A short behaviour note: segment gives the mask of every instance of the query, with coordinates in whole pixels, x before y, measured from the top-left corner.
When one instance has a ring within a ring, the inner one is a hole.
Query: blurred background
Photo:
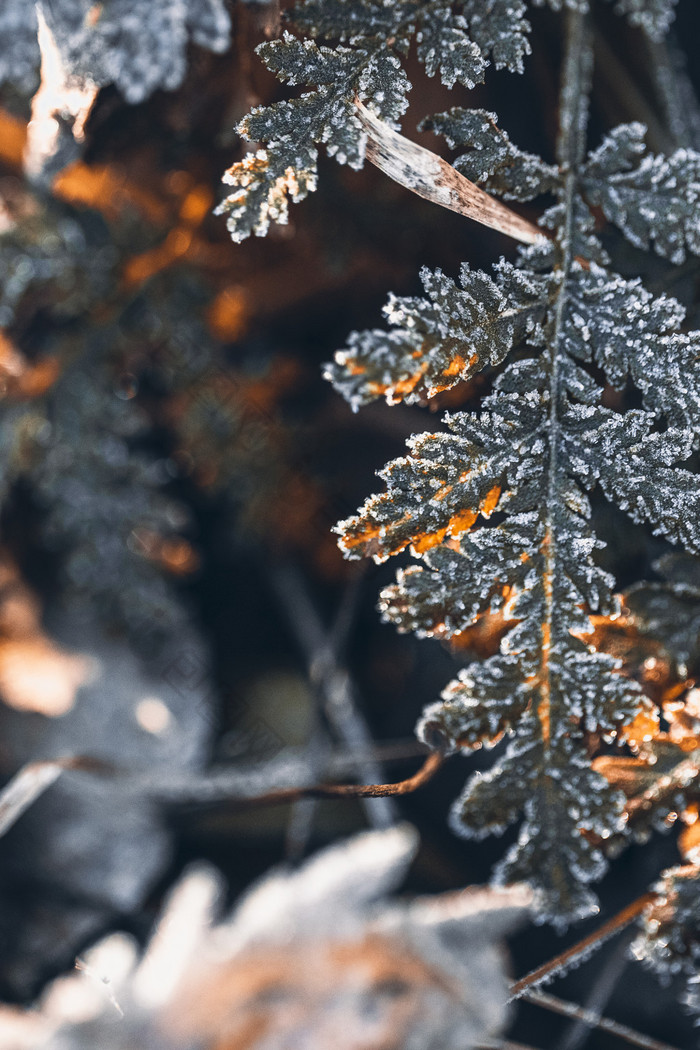
[[[6,781],[26,760],[87,753],[123,772],[114,780],[77,772],[65,777],[16,824],[0,848],[0,999],[27,1004],[94,939],[115,927],[145,938],[168,890],[191,860],[206,859],[221,869],[232,901],[274,863],[300,860],[317,848],[364,828],[406,819],[418,827],[422,843],[405,887],[434,894],[487,880],[503,841],[464,842],[448,830],[448,809],[470,772],[493,761],[485,752],[454,760],[427,788],[390,802],[324,801],[248,809],[236,800],[280,786],[324,780],[395,781],[414,773],[423,754],[412,733],[415,721],[464,661],[493,651],[488,623],[455,655],[437,643],[400,635],[380,621],[375,599],[396,568],[343,562],[331,530],[382,485],[373,475],[417,431],[440,428],[443,409],[473,408],[491,380],[488,373],[420,407],[377,403],[355,414],[322,378],[323,367],[353,329],[378,326],[387,293],[417,294],[422,264],[456,275],[460,261],[480,268],[515,250],[507,239],[412,196],[370,167],[358,173],[322,158],[318,190],[265,238],[234,245],[213,209],[224,194],[220,175],[247,151],[233,129],[250,107],[286,96],[252,49],[281,31],[277,5],[228,2],[230,45],[219,52],[189,43],[181,84],[132,103],[109,83],[71,111],[82,122],[77,144],[68,124],[43,128],[37,76],[0,87],[0,773]],[[700,145],[699,7],[693,0],[680,0],[670,44],[653,46],[608,7],[598,4],[590,145],[615,123],[642,120],[653,151]],[[533,50],[523,77],[490,71],[484,86],[447,92],[410,57],[411,103],[403,133],[450,158],[443,142],[414,128],[423,117],[455,104],[492,110],[517,145],[552,159],[556,125],[561,21],[552,11],[533,10]],[[674,994],[625,957],[625,934],[557,984],[558,993],[579,1003],[605,1000],[605,1012],[683,1048],[695,1045],[692,1028]],[[654,576],[653,564],[667,547],[601,501],[594,509],[608,548],[600,556],[622,590]],[[601,885],[602,920],[641,893],[678,857],[672,832],[626,849]],[[607,246],[620,273],[643,276],[650,291],[678,296],[698,326],[700,270],[695,259],[678,268],[612,240]],[[584,1037],[570,1022],[523,1004],[512,1025],[513,1039],[563,1050],[620,1045],[600,1032]],[[594,920],[561,938],[548,928],[528,927],[511,940],[513,974],[521,975],[596,926]],[[671,68],[683,94],[682,123],[664,95],[663,77]],[[687,674],[700,669],[697,629],[688,643]],[[43,95],[62,87],[44,68]]]

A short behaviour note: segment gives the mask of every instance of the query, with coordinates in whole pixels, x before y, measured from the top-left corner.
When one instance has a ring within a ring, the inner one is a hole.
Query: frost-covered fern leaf
[[[621,391],[629,378],[642,393],[645,407],[667,422],[700,436],[700,332],[682,333],[681,328],[685,315],[683,307],[675,300],[666,296],[655,299],[638,281],[627,281],[592,262],[589,268],[578,273],[576,282],[571,285],[565,334],[568,350],[572,357],[587,363],[593,361],[602,369],[609,383]]]
[[[266,66],[288,85],[310,88],[299,98],[252,110],[237,127],[240,134],[250,141],[263,143],[265,147],[230,167],[223,180],[235,189],[216,210],[227,215],[228,227],[234,240],[267,233],[270,222],[287,223],[289,200],[300,201],[315,189],[318,147],[321,143],[337,161],[359,169],[364,161],[366,135],[357,119],[354,101],[358,99],[393,128],[408,106],[406,96],[410,85],[401,64],[414,38],[418,56],[430,77],[439,73],[444,84],[451,87],[458,81],[470,88],[484,77],[490,54],[495,65],[522,71],[522,59],[529,49],[523,0],[463,0],[462,4],[401,0],[393,5],[369,0],[350,6],[340,0],[306,0],[290,15],[294,25],[311,36],[341,41],[334,49],[295,37],[287,30],[281,39],[263,44],[257,49]]]
[[[642,931],[631,947],[635,956],[667,983],[670,979],[681,978],[685,983],[685,992],[682,999],[689,1010],[700,1019],[700,870],[695,863],[667,870],[660,881],[654,888],[658,896],[648,907],[642,916]]]
[[[524,16],[526,5],[520,0],[464,0],[463,13],[467,20],[470,34],[485,55],[489,57],[497,69],[505,68],[519,72],[523,72],[523,58],[531,52],[527,37],[530,27]]]
[[[602,208],[608,220],[615,224],[632,244],[646,251],[651,247],[675,263],[683,262],[687,251],[700,255],[700,154],[691,150],[679,149],[668,157],[646,153],[644,144],[645,128],[641,123],[620,126],[608,135],[599,148],[592,152],[583,171],[583,186],[588,199]]]
[[[27,189],[19,187],[3,196],[5,227],[0,236],[0,328],[12,328],[20,318],[24,323],[39,308],[50,311],[52,318],[66,319],[78,317],[108,295],[115,279],[115,252],[104,226],[94,214],[77,212],[54,201],[41,200]]]
[[[382,395],[388,403],[424,401],[468,378],[485,367],[500,364],[513,345],[520,342],[542,316],[547,294],[546,280],[502,261],[495,268],[495,281],[482,271],[471,271],[466,263],[461,269],[459,286],[440,271],[422,270],[421,277],[427,298],[390,298],[384,312],[391,326],[389,332],[378,329],[350,334],[346,348],[338,351],[325,373],[355,410]]]
[[[521,151],[498,126],[498,119],[495,114],[482,110],[469,110],[456,107],[447,112],[435,115],[422,122],[421,128],[444,136],[451,148],[467,147],[468,152],[459,156],[454,162],[454,167],[466,177],[490,192],[508,199],[526,201],[555,189],[560,181],[558,168],[543,161],[535,155]]]
[[[403,53],[407,51],[412,35],[416,37],[419,57],[430,76],[439,71],[445,84],[452,86],[457,79],[468,87],[481,80],[490,58],[498,69],[505,68],[519,72],[523,72],[523,57],[531,52],[527,37],[530,27],[525,17],[526,5],[523,0],[462,0],[455,5],[440,1],[430,4],[422,0],[401,0],[394,4],[385,4],[378,0],[362,0],[351,7],[342,0],[302,0],[291,13],[290,19],[301,30],[312,36],[355,42],[364,39],[379,42],[394,37],[397,49]]]
[[[606,497],[622,508],[637,522],[651,522],[655,535],[662,535],[700,555],[700,488],[697,474],[674,466],[678,461],[688,459],[693,449],[693,434],[670,428],[662,434],[649,432],[649,422],[640,414],[629,412],[624,417],[618,416],[598,431],[599,447],[595,457],[616,456],[619,460],[616,466],[604,461],[599,470],[599,483]],[[590,469],[597,469],[590,463]]]
[[[595,491],[653,530],[692,551],[700,551],[700,486],[692,465],[700,434],[700,334],[682,332],[683,310],[670,298],[655,299],[638,283],[611,273],[595,227],[590,201],[618,180],[637,195],[628,210],[635,228],[651,223],[656,239],[676,255],[676,213],[696,191],[680,183],[691,174],[686,155],[636,164],[641,130],[621,128],[585,162],[586,101],[593,56],[584,14],[569,14],[556,168],[520,151],[499,130],[490,113],[455,110],[432,119],[429,126],[469,149],[459,163],[468,176],[493,192],[524,200],[551,191],[557,200],[539,220],[550,240],[522,250],[517,270],[500,263],[495,279],[463,270],[461,290],[440,274],[424,275],[427,299],[391,300],[388,311],[392,331],[354,334],[328,373],[355,408],[376,396],[417,401],[459,377],[490,364],[500,370],[479,412],[446,417],[447,432],[412,437],[407,454],[382,470],[386,491],[369,499],[357,515],[338,525],[341,547],[349,558],[372,556],[377,562],[406,550],[421,563],[405,569],[381,595],[381,611],[402,630],[456,642],[482,615],[496,616],[503,627],[498,654],[466,667],[418,725],[428,746],[446,751],[508,743],[492,770],[471,780],[452,811],[453,828],[463,835],[482,836],[521,821],[518,840],[495,871],[497,880],[527,879],[539,888],[542,918],[561,924],[589,913],[595,901],[590,885],[605,869],[601,843],[626,831],[623,794],[592,766],[591,740],[615,734],[649,704],[637,684],[621,674],[621,663],[587,645],[591,613],[611,614],[613,579],[596,565],[589,493]],[[617,388],[635,387],[642,407],[621,414],[604,404],[601,377]],[[656,224],[648,210],[664,191],[670,216]],[[690,243],[693,218],[686,208],[680,244]],[[588,6],[576,1],[555,5],[582,13]]]
[[[587,455],[614,424],[614,413],[574,402],[572,395],[584,385],[573,362],[564,363],[566,395],[558,405],[558,431],[551,432],[548,347],[540,358],[513,363],[498,380],[480,415],[458,414],[448,418],[449,433],[418,436],[409,443],[410,455],[386,467],[387,493],[371,498],[357,517],[340,524],[341,545],[351,558],[370,553],[378,561],[409,547],[425,564],[400,573],[398,584],[382,593],[383,614],[403,629],[444,638],[455,637],[485,611],[501,609],[514,624],[502,640],[500,655],[468,668],[445,692],[444,701],[427,711],[419,730],[428,744],[446,749],[496,743],[505,731],[517,730],[504,758],[488,775],[475,777],[454,809],[453,826],[463,834],[498,833],[524,813],[520,839],[496,872],[499,879],[527,878],[541,887],[543,914],[554,921],[579,917],[590,911],[594,898],[586,886],[603,872],[603,857],[592,842],[622,830],[622,797],[591,769],[583,736],[587,730],[613,731],[643,704],[638,687],[617,673],[613,659],[589,652],[583,638],[590,628],[585,609],[611,609],[610,578],[595,566],[591,555],[597,544],[588,524],[590,510],[584,489],[593,487],[601,474]],[[621,454],[610,465],[610,474],[627,471]],[[649,430],[653,417],[640,413],[639,425]]]
[[[697,368],[697,334],[681,334],[682,311],[672,299],[654,299],[636,282],[625,281],[596,264],[576,260],[581,252],[602,256],[582,200],[565,195],[542,220],[554,230],[554,246],[524,250],[519,288],[529,288],[530,317],[519,359],[505,365],[480,413],[447,417],[448,433],[419,435],[409,441],[409,455],[392,463],[382,472],[388,491],[369,500],[357,516],[340,524],[341,546],[349,558],[372,555],[378,562],[407,549],[424,564],[406,569],[380,599],[384,615],[401,629],[445,639],[458,638],[482,613],[501,613],[508,626],[497,655],[467,668],[423,718],[419,731],[429,745],[445,750],[496,744],[506,732],[513,739],[492,771],[474,778],[453,810],[453,828],[468,836],[498,832],[523,816],[519,839],[496,871],[498,880],[525,878],[538,884],[544,916],[557,923],[585,915],[595,902],[588,885],[601,875],[605,863],[597,844],[624,829],[623,796],[591,767],[586,733],[614,733],[646,703],[636,684],[622,676],[613,658],[590,651],[584,639],[591,630],[588,613],[612,611],[611,578],[598,569],[592,556],[600,543],[591,531],[588,492],[598,487],[608,499],[667,537],[697,551],[700,538],[697,475],[679,465],[693,453],[697,437],[700,379]],[[645,407],[622,415],[604,407],[590,365],[594,364],[618,387],[630,380],[640,391]],[[347,374],[335,380],[358,403],[367,397],[350,359],[336,362]],[[391,352],[391,339],[370,333],[366,361],[374,363]],[[474,335],[461,333],[456,351],[475,345]],[[398,343],[405,346],[413,327],[402,322]],[[565,279],[557,245],[567,244]],[[554,267],[550,274],[529,269],[549,263]],[[472,290],[483,295],[488,286],[477,282]],[[400,373],[388,373],[395,386]]]
[[[355,114],[354,97],[367,100],[384,119],[394,123],[405,110],[409,84],[396,55],[387,47],[333,49],[298,39],[286,31],[281,40],[263,44],[257,49],[268,67],[282,80],[292,85],[318,85],[297,99],[253,109],[238,126],[239,132],[250,140],[266,142],[268,147],[231,166],[223,180],[236,188],[222,203],[216,213],[228,213],[227,225],[234,240],[240,241],[251,234],[265,235],[271,221],[287,223],[289,198],[298,202],[316,187],[317,144],[326,143],[327,151],[340,162],[358,168],[363,164],[366,136]]]
[[[96,5],[90,0],[40,0],[39,7],[51,32],[67,72],[79,78],[86,78],[99,87],[114,82],[129,103],[140,103],[158,88],[174,89],[183,81],[186,68],[186,49],[190,40],[213,51],[223,52],[229,45],[230,20],[223,0],[114,0]],[[35,5],[28,0],[4,0],[0,21],[3,38],[12,42],[0,67],[0,78],[26,84],[30,73],[38,71],[39,53]]]

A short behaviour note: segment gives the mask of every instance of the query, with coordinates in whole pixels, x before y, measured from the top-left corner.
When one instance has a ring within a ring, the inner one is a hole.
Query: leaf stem
[[[365,785],[345,784],[338,785],[330,784],[302,787],[294,787],[277,790],[261,795],[248,798],[236,799],[235,803],[244,807],[282,804],[296,801],[303,798],[371,798],[403,795],[411,793],[426,784],[443,767],[446,757],[436,752],[431,752],[426,758],[419,770],[412,776],[398,783]]]
[[[592,59],[591,35],[587,15],[572,11],[567,15],[565,52],[560,99],[560,127],[557,142],[557,159],[565,178],[560,198],[565,214],[557,237],[561,253],[560,279],[551,329],[551,340],[549,350],[549,415],[548,428],[549,456],[547,490],[544,511],[544,538],[542,543],[544,612],[542,626],[537,717],[541,732],[545,771],[544,792],[547,796],[553,787],[548,774],[552,737],[558,735],[555,725],[557,684],[553,682],[552,653],[563,630],[568,634],[556,607],[555,585],[558,578],[557,521],[561,501],[559,456],[561,363],[568,291],[567,284],[575,258],[573,243],[578,169],[585,151],[585,138]]]
[[[664,1042],[643,1034],[619,1022],[600,1015],[595,1012],[547,993],[535,990],[531,990],[524,993],[523,997],[530,1003],[550,1010],[561,1015],[579,1020],[591,1027],[606,1032],[619,1038],[634,1046],[647,1050],[676,1050],[678,1049]]]

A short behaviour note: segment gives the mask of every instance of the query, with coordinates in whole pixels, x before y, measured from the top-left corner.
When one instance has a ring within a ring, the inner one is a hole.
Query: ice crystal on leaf
[[[583,172],[583,183],[590,202],[601,206],[608,220],[615,224],[632,244],[646,251],[652,246],[660,254],[677,264],[684,260],[686,251],[700,254],[700,154],[692,150],[680,149],[668,157],[646,153],[644,144],[645,128],[641,123],[618,126],[590,156]]]
[[[451,148],[467,147],[469,151],[454,160],[454,166],[462,174],[488,191],[509,199],[525,201],[554,189],[560,180],[557,167],[545,163],[536,155],[522,152],[498,126],[498,116],[483,110],[469,110],[456,107],[447,112],[439,114],[425,120],[420,127],[444,136]]]
[[[107,4],[94,4],[89,0],[44,0],[38,4],[55,41],[66,69],[73,76],[87,79],[101,87],[114,82],[129,103],[140,103],[158,88],[173,89],[181,84],[186,68],[186,48],[190,40],[218,53],[229,47],[230,19],[222,0],[112,0]],[[28,0],[5,0],[0,17],[0,30],[14,45],[5,52],[0,70],[0,80],[10,80],[25,86],[35,79],[39,64],[36,6]]]
[[[312,40],[300,40],[287,30],[281,39],[260,45],[257,50],[267,67],[286,83],[310,88],[298,98],[253,109],[238,126],[239,133],[250,141],[265,143],[265,148],[230,167],[223,180],[236,188],[219,206],[234,240],[241,241],[252,234],[265,235],[271,222],[288,222],[288,200],[299,201],[315,188],[317,156],[320,143],[338,161],[359,169],[364,161],[366,136],[356,116],[355,99],[359,99],[376,115],[394,127],[408,105],[406,97],[410,84],[401,64],[414,38],[418,57],[430,77],[439,74],[443,83],[451,88],[457,81],[470,88],[483,79],[490,55],[496,66],[522,71],[522,58],[529,50],[523,0],[463,0],[456,13],[452,4],[401,0],[393,5],[370,0],[350,6],[337,0],[305,0],[293,10],[288,20],[311,36],[341,41],[338,47],[319,46]]]
[[[383,395],[388,403],[421,401],[451,387],[489,365],[497,365],[543,314],[542,299],[547,289],[540,278],[503,261],[495,268],[496,280],[463,264],[458,285],[439,270],[432,272],[424,268],[420,276],[428,298],[390,298],[384,312],[392,329],[351,333],[346,348],[337,352],[334,363],[327,367],[326,374],[355,409]]]
[[[626,830],[625,794],[590,763],[589,735],[614,734],[649,705],[637,684],[621,673],[620,661],[589,648],[590,613],[614,613],[613,579],[596,565],[595,552],[602,544],[592,529],[590,496],[595,490],[652,530],[697,552],[700,541],[697,473],[685,467],[698,443],[700,399],[697,333],[683,333],[684,310],[670,297],[655,298],[636,282],[610,271],[588,207],[608,172],[631,171],[642,131],[621,128],[585,161],[583,150],[589,58],[580,21],[563,98],[568,110],[558,148],[558,169],[518,150],[484,111],[453,110],[427,122],[453,145],[468,144],[468,153],[455,164],[491,192],[521,200],[554,191],[558,201],[540,219],[552,242],[522,250],[518,268],[501,262],[495,280],[463,268],[460,289],[441,274],[423,274],[428,299],[392,299],[386,309],[392,330],[354,333],[327,373],[354,407],[384,394],[388,401],[426,399],[439,390],[488,366],[501,368],[479,412],[447,416],[447,432],[412,437],[408,454],[382,470],[386,491],[369,499],[358,514],[337,526],[347,557],[371,556],[378,561],[406,550],[423,563],[409,567],[381,594],[381,610],[400,629],[455,642],[483,615],[501,614],[505,627],[497,654],[466,667],[422,718],[418,731],[428,745],[446,751],[497,744],[507,735],[506,750],[490,771],[474,776],[453,809],[452,825],[461,834],[477,836],[500,831],[521,819],[519,838],[495,871],[498,882],[525,877],[539,889],[542,918],[561,924],[589,913],[596,901],[590,886],[605,870],[602,842]],[[634,193],[674,190],[674,201],[688,200],[686,158],[650,161],[660,180],[648,177],[643,161],[629,181]],[[636,386],[643,407],[621,414],[602,403],[601,375],[614,387]]]

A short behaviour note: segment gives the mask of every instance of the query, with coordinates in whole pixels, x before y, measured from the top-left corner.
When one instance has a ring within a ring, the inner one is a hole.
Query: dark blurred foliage
[[[338,755],[351,756],[345,776],[407,777],[422,752],[413,737],[413,724],[455,671],[455,656],[435,642],[418,642],[379,622],[375,596],[393,577],[387,566],[359,569],[343,562],[330,530],[374,489],[373,472],[402,451],[407,435],[439,424],[439,408],[472,407],[487,378],[458,387],[423,407],[373,405],[355,415],[321,378],[321,368],[352,329],[376,325],[387,292],[417,294],[421,265],[439,266],[453,276],[464,258],[475,268],[514,250],[504,238],[418,199],[369,167],[359,173],[322,161],[318,190],[265,239],[232,245],[222,220],[212,216],[223,170],[244,151],[231,129],[251,105],[283,96],[253,54],[253,46],[279,30],[276,6],[230,4],[234,43],[223,56],[192,47],[183,86],[129,106],[113,86],[101,90],[87,119],[82,156],[41,189],[28,181],[21,166],[30,102],[8,88],[0,98],[0,334],[2,539],[0,593],[1,774],[7,778],[27,759],[88,752],[125,768],[193,772],[248,762],[260,769],[289,754],[306,763],[312,781],[331,774]],[[26,1002],[100,932],[118,925],[144,936],[164,894],[188,860],[203,857],[220,866],[234,896],[272,864],[392,815],[388,809],[342,801],[242,811],[221,792],[208,800],[175,797],[158,807],[85,776],[43,801],[4,839],[0,867],[0,996]],[[671,618],[659,594],[673,581],[667,545],[600,501],[594,512],[608,545],[602,559],[639,613],[644,581],[652,581],[651,629],[634,624],[637,668],[664,655],[662,692],[700,672],[696,640],[700,590],[688,576]],[[591,142],[615,121],[647,122],[652,149],[699,144],[697,126],[673,124],[655,79],[658,57],[638,32],[603,7],[598,13]],[[493,109],[521,146],[552,159],[560,46],[556,15],[535,10],[532,54],[523,77],[491,72],[482,87],[452,91],[448,103]],[[491,761],[480,753],[453,762],[430,786],[391,805],[419,828],[423,842],[411,876],[411,889],[435,893],[485,880],[502,843],[462,843],[447,828],[446,813],[468,770]],[[682,1048],[694,1045],[691,1026],[673,992],[624,959],[615,941],[556,987],[562,996],[585,1003],[602,973],[614,974],[605,1012]],[[621,908],[679,859],[673,835],[656,832],[617,858],[601,887],[604,916]],[[697,323],[700,270],[693,259],[679,269],[611,240],[615,268],[679,298]],[[688,84],[700,89],[700,11],[694,0],[680,0],[671,46]],[[594,919],[564,938],[532,926],[513,940],[513,968],[522,974],[596,926]],[[411,62],[410,136],[437,152],[440,140],[414,130],[420,119],[445,107],[446,92]],[[572,1023],[522,1005],[512,1038],[564,1049]],[[464,643],[487,653],[498,628],[487,625]],[[585,1045],[607,1050],[613,1038],[594,1032]],[[47,681],[65,683],[53,707]]]

